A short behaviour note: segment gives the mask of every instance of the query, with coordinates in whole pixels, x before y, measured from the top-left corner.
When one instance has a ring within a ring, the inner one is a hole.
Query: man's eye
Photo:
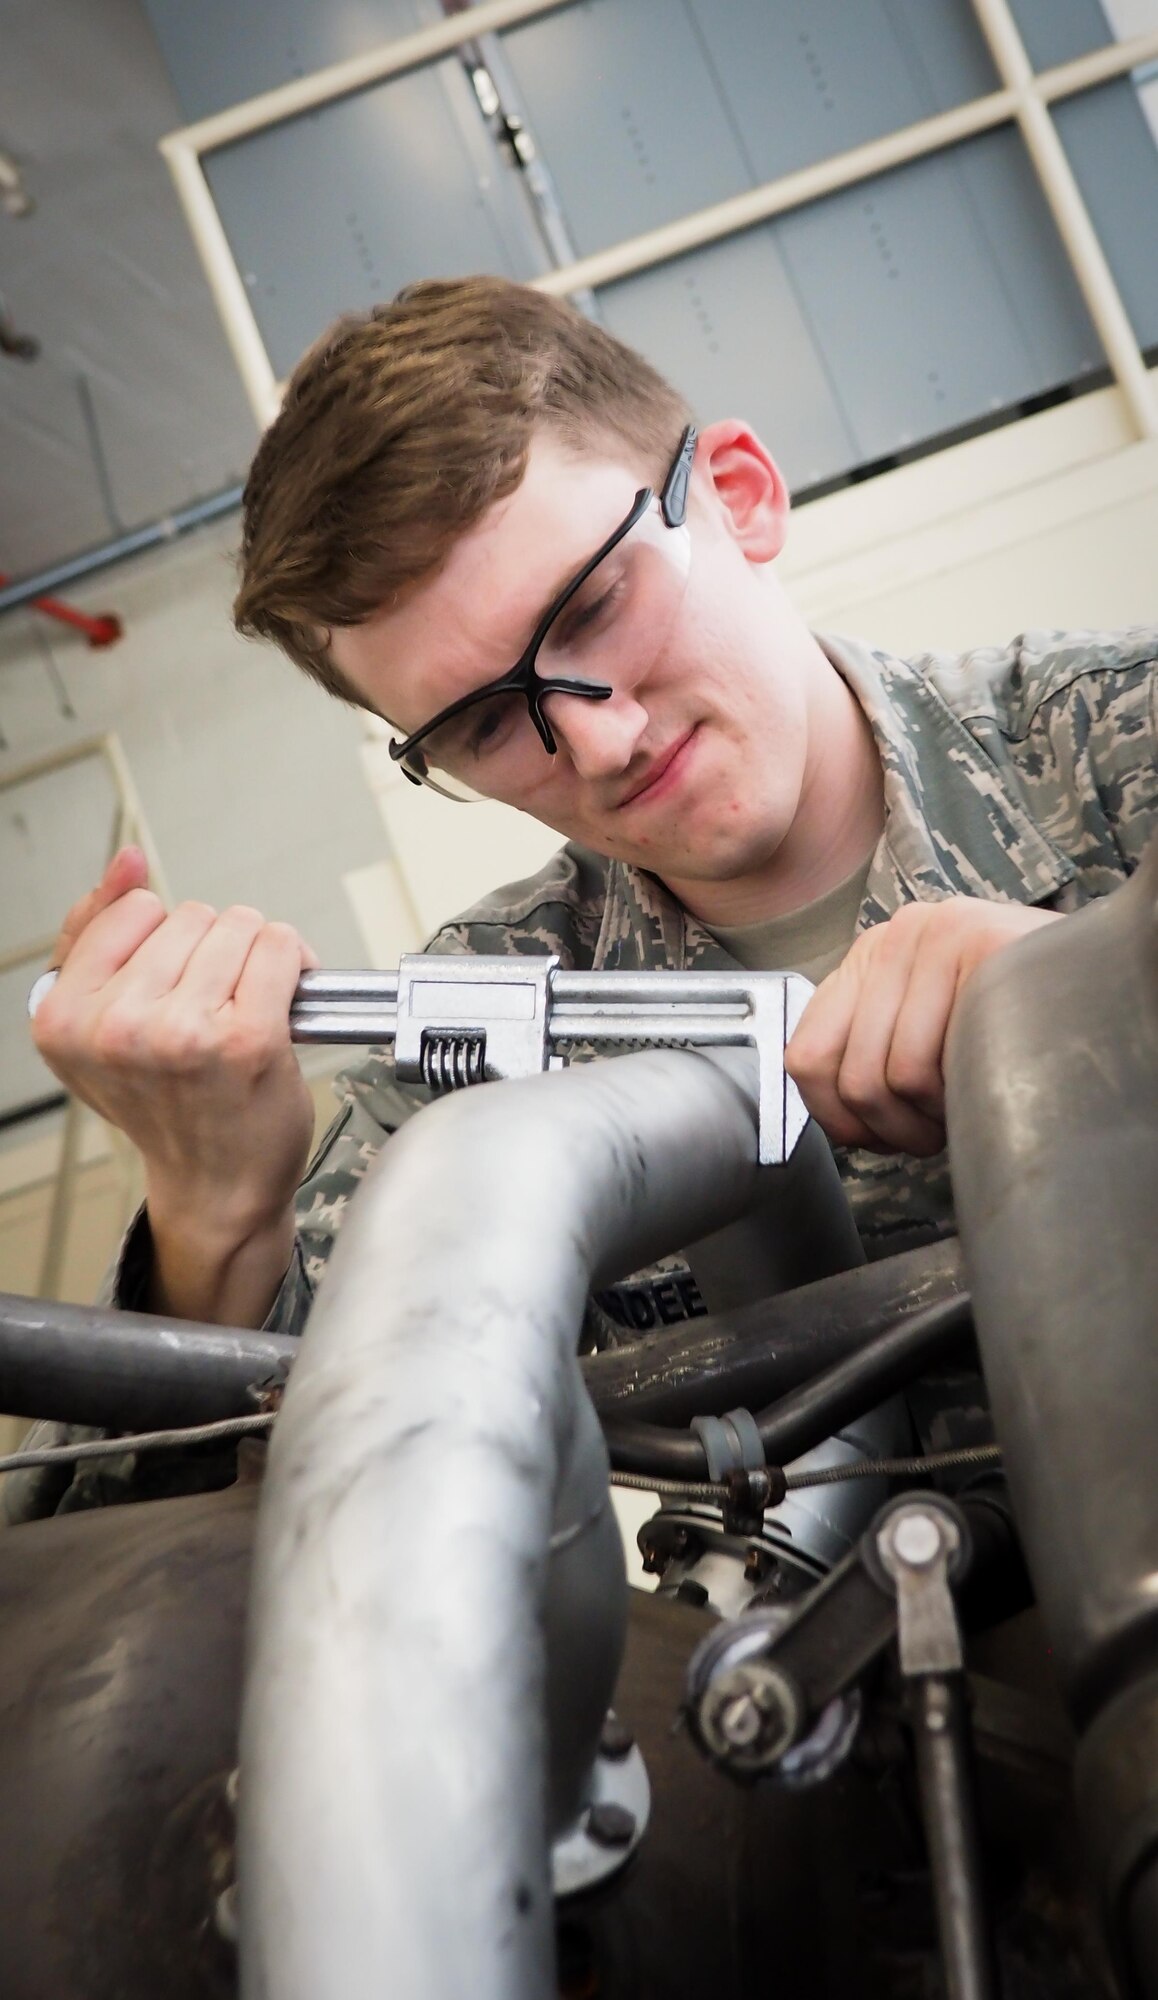
[[[466,748],[472,757],[481,758],[494,752],[506,741],[516,712],[509,702],[482,703],[468,728]]]
[[[557,643],[567,646],[580,641],[602,628],[614,614],[619,604],[622,593],[622,584],[618,580],[595,596],[579,596],[567,606],[557,622],[554,635]]]

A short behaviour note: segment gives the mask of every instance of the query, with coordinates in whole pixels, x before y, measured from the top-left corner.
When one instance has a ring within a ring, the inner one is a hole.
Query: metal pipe
[[[9,1414],[129,1431],[207,1422],[255,1411],[250,1388],[286,1373],[300,1350],[298,1339],[259,1332],[208,1326],[164,1316],[122,1312],[0,1293],[0,1406]]]
[[[115,643],[122,636],[123,628],[120,619],[110,613],[94,615],[83,613],[55,598],[46,597],[33,600],[33,609],[84,633],[90,647],[100,649]],[[0,571],[0,588],[12,581],[6,573]]]
[[[168,542],[188,531],[240,507],[243,487],[233,486],[96,547],[54,565],[32,576],[0,588],[0,615],[137,553]]]
[[[1124,1992],[1145,1991],[1137,1965],[1158,1963],[1158,1930],[1144,1949],[1132,1929],[1147,1911],[1158,1925],[1158,1901],[1135,1900],[1155,1859],[1154,1828],[1158,1821],[1158,1594],[1155,1589],[1158,1513],[1153,1444],[1158,1420],[1158,1230],[1158,843],[1156,838],[1127,885],[988,961],[963,995],[947,1047],[947,1118],[963,1251],[974,1295],[979,1346],[1017,1518],[1060,1686],[1080,1736],[1076,1772],[1083,1827]]]
[[[824,1131],[815,1121],[808,1121],[786,1163],[762,1167],[753,1200],[744,1216],[720,1233],[688,1246],[687,1255],[700,1293],[710,1312],[732,1309],[865,1264],[865,1253],[837,1166]]]
[[[551,1796],[545,1702],[558,1673],[584,1655],[570,1698],[586,1700],[585,1727],[609,1695],[617,1666],[626,1585],[607,1492],[606,1459],[574,1355],[587,1292],[739,1213],[757,1173],[755,1088],[698,1053],[655,1051],[584,1069],[455,1094],[404,1126],[371,1171],[338,1241],[273,1437],[257,1536],[241,1746],[240,1902],[242,1992],[251,2000],[377,2000],[383,1989],[428,2000],[543,2000],[553,1992],[553,1921],[546,1839],[566,1806],[558,1781]],[[571,1557],[572,1576],[561,1590],[558,1557]]]

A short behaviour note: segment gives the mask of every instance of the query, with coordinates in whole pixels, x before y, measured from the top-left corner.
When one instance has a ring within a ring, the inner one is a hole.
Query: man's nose
[[[604,701],[560,693],[550,696],[548,711],[551,727],[561,749],[565,750],[576,773],[585,780],[618,776],[627,768],[648,724],[648,712],[633,694],[617,691]]]

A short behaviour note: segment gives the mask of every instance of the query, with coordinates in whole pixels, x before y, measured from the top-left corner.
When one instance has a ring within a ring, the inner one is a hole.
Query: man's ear
[[[695,474],[702,494],[720,512],[726,531],[738,542],[747,558],[754,563],[770,562],[778,556],[786,540],[790,503],[787,485],[775,461],[753,431],[739,420],[722,420],[700,430],[695,459]]]

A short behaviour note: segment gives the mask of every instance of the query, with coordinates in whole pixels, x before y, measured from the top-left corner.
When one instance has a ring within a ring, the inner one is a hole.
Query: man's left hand
[[[806,1105],[834,1144],[931,1157],[945,1146],[943,1055],[947,1031],[957,999],[974,971],[988,956],[1058,918],[1055,912],[960,896],[933,903],[912,903],[858,937],[840,966],[821,983],[805,1010],[786,1051],[786,1065]]]

